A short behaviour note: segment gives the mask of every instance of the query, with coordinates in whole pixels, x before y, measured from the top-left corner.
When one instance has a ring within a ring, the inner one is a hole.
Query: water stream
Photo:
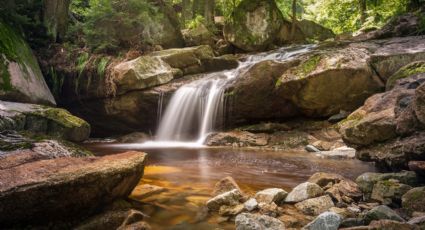
[[[235,69],[219,72],[211,73],[200,79],[180,87],[173,95],[164,113],[162,115],[162,101],[158,104],[161,109],[161,120],[156,135],[155,141],[147,142],[142,145],[145,147],[202,147],[208,135],[213,131],[217,123],[224,121],[225,106],[224,99],[224,93],[228,82],[244,73],[257,63],[268,60],[279,61],[287,61],[301,54],[308,52],[314,46],[310,45],[304,46],[286,47],[270,52],[261,53],[247,56],[244,61],[240,62],[239,66]]]

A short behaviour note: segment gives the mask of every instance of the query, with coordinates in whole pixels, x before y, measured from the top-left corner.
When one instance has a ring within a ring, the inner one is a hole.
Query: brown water
[[[129,150],[140,150],[148,153],[148,159],[144,177],[139,185],[148,184],[160,186],[168,189],[168,191],[143,199],[138,199],[138,186],[133,192],[130,198],[147,203],[143,207],[143,211],[150,217],[145,220],[155,229],[214,229],[218,227],[226,229],[234,229],[233,222],[220,224],[217,216],[205,218],[204,211],[204,204],[209,198],[215,183],[223,177],[232,176],[238,183],[244,192],[252,194],[261,189],[273,187],[278,187],[289,191],[297,185],[305,181],[316,172],[331,172],[340,174],[353,179],[364,172],[375,171],[374,165],[356,160],[336,160],[322,159],[310,153],[272,151],[245,149],[214,148],[196,149],[130,149],[123,146],[117,146],[106,144],[89,144],[87,147],[97,154],[101,155],[117,153]]]

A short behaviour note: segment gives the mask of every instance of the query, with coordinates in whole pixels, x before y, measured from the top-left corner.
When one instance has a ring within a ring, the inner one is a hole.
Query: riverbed
[[[143,202],[143,212],[149,216],[145,219],[155,229],[214,229],[218,227],[225,229],[233,229],[234,225],[230,223],[218,223],[222,221],[218,216],[206,217],[205,202],[211,198],[211,193],[217,181],[227,176],[232,176],[246,194],[253,194],[257,191],[265,188],[276,187],[289,191],[297,185],[305,181],[316,172],[328,172],[337,173],[354,180],[359,174],[376,171],[374,165],[356,160],[334,160],[321,158],[312,153],[275,151],[254,149],[212,148],[136,148],[132,145],[124,145],[92,143],[85,145],[97,155],[105,155],[134,150],[148,152],[148,159],[143,178],[129,198]],[[140,190],[143,184],[157,185],[167,190],[149,197],[141,197]]]

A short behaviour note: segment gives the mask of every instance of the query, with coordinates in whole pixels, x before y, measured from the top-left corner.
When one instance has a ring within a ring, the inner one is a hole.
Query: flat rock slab
[[[74,217],[83,217],[92,214],[98,209],[118,198],[126,198],[142,178],[146,154],[139,152],[127,152],[125,153],[101,157],[74,158],[70,157],[37,161],[0,170],[0,222],[4,226],[12,226],[36,223],[45,223],[52,220],[68,220]]]

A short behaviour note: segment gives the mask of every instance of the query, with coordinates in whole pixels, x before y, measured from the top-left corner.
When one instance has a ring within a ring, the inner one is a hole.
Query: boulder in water
[[[101,208],[120,198],[126,198],[137,184],[143,174],[146,154],[138,152],[129,152],[125,153],[101,157],[77,158],[69,157],[31,162],[7,168],[1,170],[0,177],[1,182],[0,187],[0,221],[3,227],[25,223],[42,224],[51,221],[69,220],[71,218],[78,218],[93,214]]]

